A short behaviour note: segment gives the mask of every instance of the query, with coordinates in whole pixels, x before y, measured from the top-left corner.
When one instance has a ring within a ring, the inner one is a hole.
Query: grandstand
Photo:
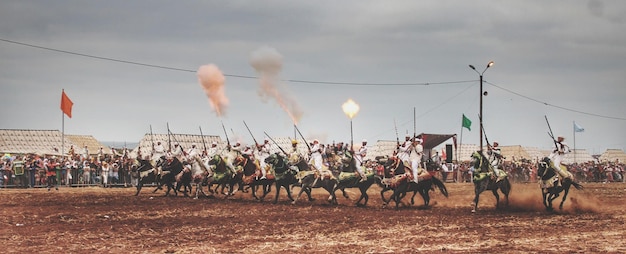
[[[0,153],[19,154],[24,154],[31,153],[43,155],[61,155],[61,150],[68,152],[72,144],[66,135],[64,141],[62,139],[62,133],[57,130],[34,130],[12,129],[0,129]],[[63,144],[64,149],[61,148]]]
[[[619,149],[607,149],[604,153],[599,156],[598,160],[601,162],[617,162],[622,163],[626,162],[626,154],[623,150]]]
[[[103,146],[97,139],[90,135],[65,135],[65,138],[69,140],[74,146],[75,152],[77,154],[81,154],[86,145],[90,155],[97,155],[101,146],[104,154],[112,154],[111,148]]]

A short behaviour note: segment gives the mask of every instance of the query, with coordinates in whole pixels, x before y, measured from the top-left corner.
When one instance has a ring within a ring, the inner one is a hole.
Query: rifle
[[[224,126],[223,122],[220,124],[222,124],[223,130],[226,138],[228,150],[229,152],[231,149],[231,145],[228,137],[227,132]]]
[[[294,123],[294,126],[298,133],[301,137],[305,143],[308,149],[309,153],[311,153],[311,151],[312,153],[311,148],[309,144],[304,137],[297,126]]]
[[[397,126],[395,118],[394,119],[394,124],[395,132],[397,141],[397,145],[399,148],[400,144],[399,137],[398,133]]]
[[[174,139],[175,143],[178,143],[181,150],[184,156],[187,156],[187,152],[183,149],[181,144],[177,140],[175,137],[175,136],[170,130],[168,125],[168,135],[171,134],[171,137]],[[171,149],[170,150],[171,152]]]
[[[166,123],[168,132],[168,151],[172,152],[171,151],[171,143],[170,132],[171,134],[169,127],[169,123]]]
[[[488,146],[491,146],[490,142],[489,142],[485,131],[483,125],[481,124],[481,131],[482,131],[485,138],[485,140]],[[479,117],[480,122],[482,123],[482,118],[480,114],[478,115]]]
[[[154,141],[152,129],[151,124],[150,126],[150,130],[151,140],[152,150],[151,154],[155,153],[154,152]]]
[[[243,122],[248,131],[252,137],[254,142],[255,142],[255,145],[257,148],[258,149],[259,144],[250,130],[248,126],[244,120]]]
[[[548,120],[546,115],[544,115],[547,124],[549,129],[548,135],[553,139],[555,147],[558,151],[559,148],[557,142],[554,138],[553,132],[552,131]]]
[[[206,144],[204,138],[204,136],[202,132],[201,126],[199,126],[199,128],[200,132],[203,145],[204,151],[205,152],[207,152],[207,149]]]
[[[289,156],[289,154],[274,140],[270,135],[265,132],[264,133],[278,148],[287,156]]]

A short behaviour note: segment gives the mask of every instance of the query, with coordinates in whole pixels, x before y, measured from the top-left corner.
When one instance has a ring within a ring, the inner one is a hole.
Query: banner
[[[584,132],[585,129],[579,125],[575,122],[574,123],[574,127],[573,125],[574,131],[575,132]]]
[[[462,119],[462,127],[466,128],[471,131],[471,123],[472,123],[470,119],[468,118],[463,114]]]
[[[70,119],[72,116],[72,109],[73,103],[63,90],[62,92],[61,103],[60,107],[63,113],[69,117]]]

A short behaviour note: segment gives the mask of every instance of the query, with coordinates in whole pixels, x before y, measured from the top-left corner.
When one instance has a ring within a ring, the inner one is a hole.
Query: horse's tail
[[[578,190],[583,190],[584,188],[582,185],[576,182],[572,181],[572,185]]]
[[[433,184],[435,184],[439,189],[444,196],[447,197],[449,196],[447,189],[442,181],[435,177],[432,177]]]

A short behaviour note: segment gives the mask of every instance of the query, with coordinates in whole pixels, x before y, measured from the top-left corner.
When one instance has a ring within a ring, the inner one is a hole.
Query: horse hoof
[[[474,209],[470,212],[475,213],[477,211]]]

